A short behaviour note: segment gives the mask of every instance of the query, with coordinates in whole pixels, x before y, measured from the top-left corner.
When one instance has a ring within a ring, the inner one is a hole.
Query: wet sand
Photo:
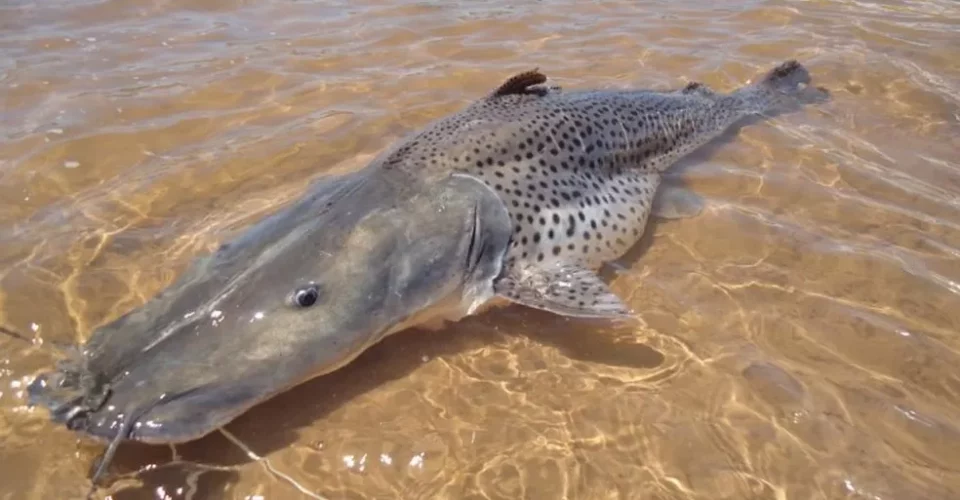
[[[572,499],[960,499],[960,4],[949,0],[918,2],[820,1],[682,2],[304,2],[207,0],[34,2],[11,0],[0,5],[0,323],[49,341],[82,341],[99,325],[144,302],[174,278],[193,257],[300,194],[316,177],[360,167],[394,140],[484,94],[515,72],[538,67],[564,88],[677,87],[693,79],[727,92],[784,59],[799,59],[834,97],[829,103],[746,126],[677,166],[669,181],[689,185],[708,201],[699,218],[654,222],[611,285],[640,315],[643,327],[626,330],[579,323],[517,307],[487,313],[436,332],[409,331],[390,338],[335,374],[313,380],[259,406],[226,428],[264,461],[254,461],[221,433],[178,447],[123,446],[111,471],[120,476],[99,498],[308,498],[297,486],[327,498]],[[53,350],[0,336],[0,499],[74,499],[86,494],[88,468],[104,447],[48,423],[45,412],[25,407],[24,386],[55,359]]]

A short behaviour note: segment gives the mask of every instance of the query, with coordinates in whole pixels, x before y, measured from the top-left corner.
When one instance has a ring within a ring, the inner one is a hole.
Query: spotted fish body
[[[662,173],[678,159],[706,143],[746,116],[767,112],[790,102],[809,81],[808,72],[798,63],[790,60],[767,73],[759,82],[724,95],[695,82],[675,91],[628,90],[565,91],[544,86],[547,77],[535,71],[514,76],[489,95],[456,114],[442,119],[404,143],[388,157],[387,164],[415,170],[454,171],[476,177],[494,189],[510,213],[514,228],[503,271],[494,288],[500,296],[526,305],[573,316],[621,316],[628,311],[593,272],[603,264],[621,256],[641,238],[654,205]],[[691,212],[691,207],[671,207],[672,212]],[[685,197],[663,196],[681,204]]]

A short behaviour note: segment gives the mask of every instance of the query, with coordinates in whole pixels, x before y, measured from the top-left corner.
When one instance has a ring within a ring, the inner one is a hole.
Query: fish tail
[[[739,90],[735,94],[742,98],[750,111],[758,113],[767,113],[773,111],[781,111],[826,98],[828,94],[825,89],[811,87],[811,77],[808,69],[796,60],[788,60],[778,65],[764,74],[760,80]]]
[[[808,85],[811,81],[811,77],[807,69],[796,60],[788,60],[767,72],[759,83],[760,86],[770,90],[785,94],[790,94],[798,91],[803,86]]]

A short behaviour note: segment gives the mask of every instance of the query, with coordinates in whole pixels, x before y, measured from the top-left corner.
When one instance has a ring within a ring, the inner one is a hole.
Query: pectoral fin
[[[703,200],[700,196],[685,188],[677,186],[672,186],[663,184],[659,189],[653,203],[652,214],[656,217],[664,219],[681,219],[695,217],[701,213],[705,204]]]
[[[632,317],[631,311],[627,307],[594,272],[573,264],[560,266],[540,267],[534,265],[510,267],[494,284],[494,289],[497,294],[515,303],[569,317],[615,319]]]

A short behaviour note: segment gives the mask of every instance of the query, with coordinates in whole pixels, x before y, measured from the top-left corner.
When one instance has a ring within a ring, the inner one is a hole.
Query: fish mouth
[[[157,386],[143,393],[127,388],[144,383],[127,375],[111,385],[105,376],[83,372],[60,370],[38,376],[28,387],[28,394],[31,404],[42,404],[49,407],[52,421],[63,424],[67,429],[109,445],[91,470],[94,487],[102,480],[120,444],[126,441],[137,441],[148,444],[173,444],[196,440],[221,428],[252,407],[280,392],[284,389],[246,383],[208,383],[173,393],[156,393]]]
[[[87,376],[74,372],[59,371],[38,376],[28,387],[29,404],[49,407],[51,421],[64,425],[68,429],[98,441],[111,441],[117,438],[139,441],[152,444],[185,442],[197,439],[209,432],[209,428],[196,420],[204,415],[197,411],[181,412],[199,401],[205,409],[213,409],[220,415],[238,414],[268,397],[223,398],[227,393],[223,392],[215,393],[210,386],[197,387],[171,394],[162,393],[151,400],[124,403],[113,399],[116,394],[110,383],[102,382],[88,392],[75,383]],[[170,409],[179,409],[183,418],[170,418]],[[214,401],[213,394],[220,396]]]
[[[280,376],[268,365],[245,370],[244,376],[218,378],[202,384],[191,385],[189,378],[156,377],[156,367],[149,363],[140,364],[112,380],[105,375],[74,366],[61,366],[57,371],[41,374],[30,383],[27,389],[30,404],[48,407],[52,421],[63,425],[70,430],[100,442],[111,442],[118,439],[142,442],[148,444],[173,444],[197,440],[228,424],[246,411],[280,393],[305,381],[334,370],[352,360],[365,350],[365,345],[355,347],[334,365],[303,364],[294,370],[287,370]]]

